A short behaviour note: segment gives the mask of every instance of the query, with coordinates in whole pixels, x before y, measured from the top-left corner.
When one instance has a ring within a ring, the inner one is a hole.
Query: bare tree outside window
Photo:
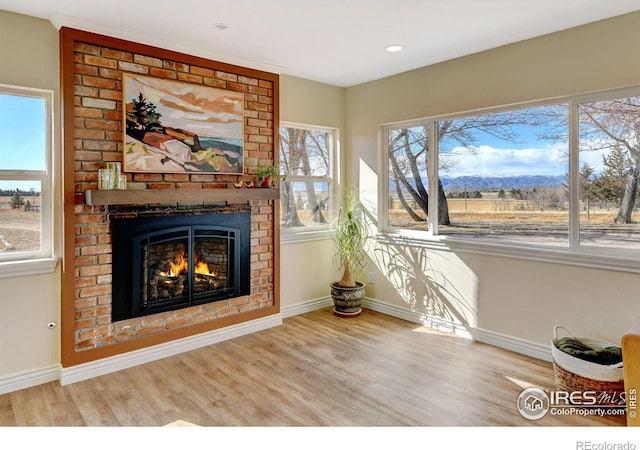
[[[618,201],[618,211],[613,220],[617,223],[631,224],[634,220],[632,216],[634,211],[640,178],[640,97],[635,96],[624,98],[587,103],[583,103],[578,106],[580,126],[579,130],[580,138],[580,151],[604,151],[603,160],[608,165],[610,170],[616,170],[617,164],[618,174],[624,177],[624,189]],[[598,174],[597,180],[614,182],[617,177],[611,177],[611,171],[608,178],[602,179],[604,173]]]
[[[331,184],[332,186],[331,168],[334,134],[333,130],[298,126],[282,126],[280,130],[280,159],[281,173],[288,175],[285,181],[281,183],[281,227],[290,229],[316,227],[328,224],[330,219]]]

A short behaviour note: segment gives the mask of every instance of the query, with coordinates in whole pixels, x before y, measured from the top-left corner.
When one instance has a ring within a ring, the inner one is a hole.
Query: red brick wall
[[[114,207],[85,205],[82,192],[97,189],[98,171],[111,161],[122,161],[122,74],[128,72],[204,85],[243,93],[245,100],[244,144],[245,175],[126,173],[128,189],[226,189],[230,182],[253,179],[258,165],[269,165],[274,163],[274,108],[276,100],[274,81],[232,72],[226,64],[217,70],[215,62],[199,65],[145,54],[139,50],[129,51],[89,42],[76,42],[73,47],[73,179],[75,196],[74,217],[74,314],[73,333],[74,351],[93,349],[165,332],[173,329],[217,320],[274,305],[274,202],[270,200],[250,201],[247,207],[251,212],[251,291],[247,296],[119,322],[111,323],[111,240],[108,212]]]

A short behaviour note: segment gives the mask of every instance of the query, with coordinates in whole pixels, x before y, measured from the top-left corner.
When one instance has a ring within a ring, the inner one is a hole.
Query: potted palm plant
[[[369,236],[368,229],[363,216],[363,208],[356,190],[352,189],[345,194],[332,237],[335,249],[334,258],[334,264],[338,270],[342,270],[342,277],[339,281],[335,281],[330,284],[335,314],[342,317],[352,317],[360,314],[362,301],[365,293],[365,284],[356,279],[362,275],[367,265],[367,255],[365,245]]]

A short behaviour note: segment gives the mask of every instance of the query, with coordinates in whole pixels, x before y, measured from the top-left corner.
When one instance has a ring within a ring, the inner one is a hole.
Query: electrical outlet
[[[374,274],[373,272],[369,272],[368,277],[368,281],[370,284],[374,284],[375,283],[375,279]]]

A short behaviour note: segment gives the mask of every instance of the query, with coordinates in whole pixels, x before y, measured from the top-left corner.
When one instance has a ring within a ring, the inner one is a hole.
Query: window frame
[[[43,170],[16,170],[6,169],[0,170],[0,180],[7,181],[39,181],[41,187],[40,196],[41,200],[40,211],[40,250],[34,251],[12,252],[6,255],[0,254],[0,279],[26,275],[49,273],[53,272],[57,264],[56,249],[54,243],[54,210],[53,206],[54,198],[53,154],[54,144],[54,92],[51,90],[11,85],[0,84],[0,94],[36,98],[44,100],[45,112],[45,129],[44,160],[45,166]]]
[[[329,161],[328,174],[324,176],[287,175],[286,181],[301,182],[307,181],[318,182],[325,182],[329,184],[329,205],[327,209],[329,216],[325,225],[308,226],[287,228],[280,226],[280,235],[282,244],[297,242],[319,240],[329,238],[332,227],[333,229],[336,210],[335,195],[339,179],[338,175],[339,171],[338,167],[340,142],[339,128],[326,126],[305,124],[297,122],[285,121],[281,121],[278,127],[278,153],[282,150],[279,145],[280,128],[293,128],[324,132],[331,133],[331,138],[329,141]],[[282,189],[282,182],[279,187]]]
[[[448,251],[456,251],[572,265],[629,272],[640,273],[640,252],[636,250],[580,245],[579,161],[578,104],[640,95],[640,85],[629,87],[563,96],[478,109],[450,114],[437,115],[416,119],[384,124],[379,127],[380,171],[382,180],[378,195],[378,240],[399,245],[408,245]],[[438,234],[437,196],[429,195],[428,208],[428,230],[413,230],[389,226],[389,163],[388,132],[395,129],[425,126],[429,127],[429,153],[427,163],[428,184],[429,192],[437,192],[438,152],[436,127],[439,121],[513,110],[551,105],[565,102],[569,108],[568,144],[569,152],[569,220],[568,241],[566,247],[505,241],[500,241],[471,237],[465,238]]]

